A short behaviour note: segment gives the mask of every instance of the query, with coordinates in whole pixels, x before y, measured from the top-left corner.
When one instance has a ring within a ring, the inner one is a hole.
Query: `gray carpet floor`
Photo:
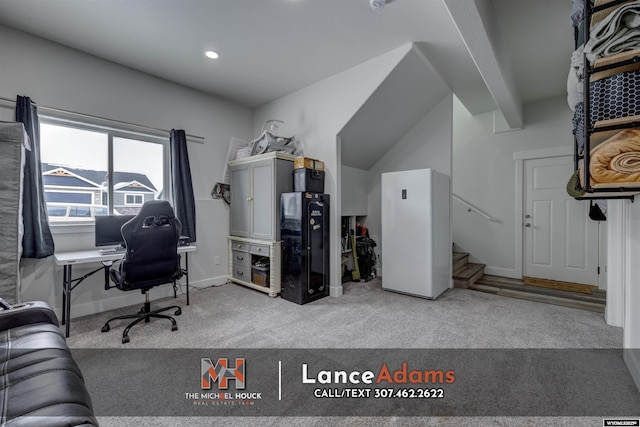
[[[178,317],[179,331],[170,332],[169,323],[161,320],[134,327],[130,333],[131,342],[123,346],[119,336],[126,322],[116,323],[108,334],[99,332],[106,320],[116,315],[134,312],[142,305],[143,296],[131,291],[133,306],[73,320],[68,344],[73,348],[111,348],[125,346],[129,348],[200,348],[214,342],[217,347],[260,348],[620,348],[622,344],[622,329],[606,325],[602,314],[509,298],[460,289],[450,289],[434,301],[383,291],[379,279],[368,282],[347,283],[342,298],[329,297],[302,306],[234,284],[190,291],[190,306],[185,305],[186,298],[181,294],[177,300],[170,298],[152,302],[152,308],[176,303],[184,308],[182,315]]]
[[[451,289],[434,301],[383,291],[380,279],[364,283],[347,283],[342,298],[326,298],[301,306],[234,284],[190,291],[191,303],[188,307],[184,295],[152,302],[152,308],[176,303],[183,307],[183,314],[176,318],[180,329],[171,333],[168,321],[157,320],[134,327],[130,333],[131,343],[121,344],[121,334],[126,322],[114,323],[110,332],[101,334],[100,329],[106,320],[116,315],[134,312],[140,307],[143,297],[138,292],[131,292],[133,306],[73,320],[68,344],[73,349],[118,348],[288,348],[338,348],[456,348],[577,349],[622,348],[622,329],[606,325],[602,314],[593,312],[527,301],[461,289]],[[559,418],[543,417],[439,417],[435,418],[395,417],[298,418],[282,417],[217,418],[213,417],[99,417],[102,426],[249,425],[268,426],[291,425],[307,426],[432,425],[458,426],[485,425],[509,426],[602,425],[602,417]]]

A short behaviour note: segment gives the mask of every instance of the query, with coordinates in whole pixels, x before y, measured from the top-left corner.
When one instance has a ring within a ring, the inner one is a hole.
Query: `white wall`
[[[369,177],[368,214],[366,222],[371,237],[377,244],[375,252],[379,253],[382,246],[381,237],[381,174],[387,172],[431,168],[446,175],[451,176],[452,164],[452,110],[453,96],[450,94],[445,97],[384,156],[369,170]],[[382,254],[382,263],[378,268],[384,270],[384,254]]]
[[[325,162],[325,193],[330,194],[331,254],[331,278],[330,295],[339,297],[342,293],[340,261],[341,244],[340,240],[341,192],[339,187],[341,168],[339,132],[410,49],[412,45],[406,45],[352,68],[283,97],[257,109],[254,113],[254,133],[258,135],[267,119],[279,119],[285,122],[278,131],[285,135],[294,135],[301,141],[305,156],[321,160]]]
[[[15,99],[17,94],[28,96],[41,105],[161,129],[184,129],[186,133],[205,137],[205,144],[189,143],[188,147],[196,202],[198,251],[190,255],[190,282],[196,286],[206,286],[226,280],[227,258],[228,209],[221,200],[213,200],[209,195],[214,183],[221,180],[229,143],[233,136],[250,141],[253,130],[253,112],[249,109],[133,70],[5,27],[0,26],[0,97]],[[45,300],[57,309],[61,307],[62,270],[54,265],[51,257],[43,260],[24,260],[22,269],[24,300]],[[140,299],[117,291],[105,292],[102,288],[102,276],[97,274],[86,281],[73,292],[73,316],[83,315],[125,304],[135,303]],[[58,250],[93,247],[93,228],[78,233],[62,234],[56,232],[54,236]],[[1,117],[12,120],[13,112],[0,108]],[[88,268],[75,267],[74,275],[86,272]],[[218,266],[213,263],[214,255],[222,259]],[[155,297],[162,292],[154,292]]]
[[[607,294],[606,320],[609,325],[623,327],[623,357],[636,384],[640,389],[640,289],[638,277],[640,277],[640,265],[637,261],[640,256],[640,207],[637,202],[632,202],[628,200],[609,200],[607,214],[608,241],[607,262],[607,281],[608,285]]]
[[[452,202],[453,243],[470,254],[471,260],[487,264],[487,273],[519,278],[518,272],[521,267],[517,265],[516,233],[521,233],[520,221],[516,219],[516,163],[513,156],[515,152],[548,148],[573,146],[572,123],[572,113],[566,102],[566,95],[556,98],[526,105],[524,111],[526,125],[523,129],[500,133],[493,133],[493,112],[472,116],[457,99],[454,100],[453,117],[453,192],[498,220],[499,222],[490,222],[476,213],[470,212],[456,200]]]
[[[367,215],[368,207],[368,171],[341,165],[341,216],[362,216]]]

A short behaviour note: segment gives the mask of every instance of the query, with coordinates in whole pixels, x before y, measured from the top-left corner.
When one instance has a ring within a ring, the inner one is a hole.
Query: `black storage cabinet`
[[[304,192],[296,192],[281,194],[281,241],[282,247],[281,298],[301,305],[329,296],[329,195],[325,194]]]

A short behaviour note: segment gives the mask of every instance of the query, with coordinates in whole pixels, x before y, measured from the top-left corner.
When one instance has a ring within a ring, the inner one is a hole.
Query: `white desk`
[[[125,252],[117,253],[101,254],[99,249],[95,249],[79,251],[59,252],[54,254],[55,264],[63,266],[63,297],[62,318],[61,323],[66,326],[66,337],[69,337],[71,319],[70,315],[71,301],[71,293],[83,280],[101,270],[104,270],[105,289],[109,289],[109,270],[114,261],[118,261],[124,257]],[[73,266],[78,264],[97,263],[102,263],[102,266],[80,277],[76,278],[72,278],[72,270]],[[196,246],[191,245],[187,246],[178,246],[178,253],[185,253],[185,269],[187,306],[189,303],[189,294],[188,253],[196,251]]]

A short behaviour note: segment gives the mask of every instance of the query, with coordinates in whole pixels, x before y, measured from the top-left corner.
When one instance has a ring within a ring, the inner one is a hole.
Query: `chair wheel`
[[[181,315],[182,313],[182,312],[181,308],[179,308],[175,311],[174,315],[177,316]]]
[[[171,330],[174,331],[178,330],[178,327],[176,323],[174,326],[173,324]]]
[[[129,336],[123,336],[122,341],[123,344],[125,344],[129,342],[130,340]]]
[[[107,324],[106,324],[102,327],[101,332],[103,332],[104,333],[109,331],[110,330],[110,326]]]

